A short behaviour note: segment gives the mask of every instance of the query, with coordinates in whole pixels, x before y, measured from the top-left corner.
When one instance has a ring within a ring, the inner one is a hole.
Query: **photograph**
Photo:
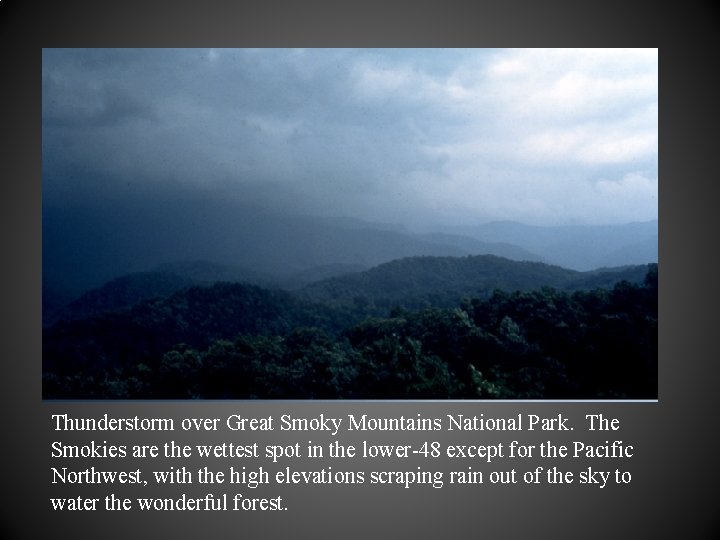
[[[658,400],[658,49],[284,49],[46,48],[42,50],[42,399],[58,400]]]

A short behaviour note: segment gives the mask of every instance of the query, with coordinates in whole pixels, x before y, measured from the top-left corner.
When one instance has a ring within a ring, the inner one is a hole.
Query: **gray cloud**
[[[534,223],[609,223],[657,218],[657,51],[497,50],[60,50],[43,51],[43,187],[45,202],[60,205],[94,198],[108,183],[176,186],[215,193],[286,211],[354,216],[418,226],[429,223],[510,219]]]

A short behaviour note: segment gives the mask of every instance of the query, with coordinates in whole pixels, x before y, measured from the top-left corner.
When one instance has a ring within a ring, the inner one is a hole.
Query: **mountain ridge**
[[[657,224],[595,227],[587,226],[544,228],[499,222],[471,227],[436,227],[429,231],[415,232],[400,225],[375,223],[356,218],[333,218],[280,214],[232,200],[219,200],[209,196],[197,197],[140,192],[120,203],[109,197],[99,197],[94,204],[63,209],[49,204],[43,206],[43,286],[56,292],[58,297],[77,296],[114,278],[131,273],[152,271],[164,264],[187,260],[204,260],[223,265],[235,265],[256,273],[281,278],[318,268],[339,265],[369,268],[399,258],[415,256],[457,256],[491,254],[518,260],[541,261],[586,271],[611,261],[615,264],[637,264],[657,261],[652,249],[652,234],[657,235]],[[630,260],[638,251],[628,247],[642,241],[649,246],[645,260]]]
[[[400,300],[415,299],[411,304],[415,307],[428,303],[437,303],[443,296],[442,305],[452,304],[467,296],[487,297],[496,289],[507,291],[526,291],[548,287],[566,291],[611,287],[618,282],[624,280],[636,283],[642,282],[648,269],[648,265],[636,265],[583,272],[534,261],[515,261],[492,255],[478,255],[461,257],[435,257],[423,256],[400,259],[381,264],[364,272],[329,278],[304,287],[300,292],[304,297],[317,301],[348,303],[357,297],[371,297],[377,304],[388,305]]]
[[[619,224],[597,225],[573,225],[543,226],[529,225],[513,221],[495,221],[473,226],[444,227],[444,231],[456,234],[462,234],[484,241],[505,242],[541,255],[546,262],[577,270],[591,270],[611,263],[615,265],[642,264],[658,262],[658,220]],[[636,246],[643,246],[643,250],[638,250]]]
[[[168,296],[189,287],[210,286],[217,282],[245,283],[271,290],[286,290],[310,301],[351,302],[357,297],[371,298],[375,304],[386,306],[394,302],[405,301],[415,307],[442,300],[443,305],[452,305],[464,296],[486,297],[495,289],[510,291],[550,287],[570,291],[585,288],[609,287],[623,279],[633,282],[641,282],[647,267],[640,265],[606,268],[583,272],[535,261],[515,261],[492,254],[458,257],[443,257],[421,256],[397,259],[366,269],[345,265],[331,265],[278,279],[234,266],[198,261],[160,265],[155,271],[133,273],[113,279],[85,293],[64,306],[43,313],[43,325],[47,326],[59,320],[75,320],[130,308],[144,301]],[[309,278],[323,274],[329,276],[305,283]]]

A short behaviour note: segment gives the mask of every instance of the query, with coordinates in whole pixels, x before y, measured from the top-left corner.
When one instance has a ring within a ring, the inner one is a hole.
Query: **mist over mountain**
[[[650,233],[646,238],[635,243],[623,245],[605,254],[598,258],[595,264],[601,267],[611,267],[620,265],[637,263],[643,261],[659,261],[659,256],[658,235]]]
[[[251,208],[220,202],[205,203],[158,207],[139,208],[135,205],[124,208],[88,208],[70,213],[48,209],[45,213],[43,229],[46,248],[43,254],[46,285],[81,291],[123,274],[148,270],[171,262],[189,260],[204,260],[219,264],[239,266],[253,272],[284,277],[325,265],[352,265],[365,268],[397,258],[416,255],[461,255],[466,252],[457,247],[427,241],[410,234],[371,228],[346,228],[334,226],[320,218],[267,214]]]
[[[133,273],[167,269],[167,265],[190,261],[204,261],[243,270],[215,276],[219,280],[245,281],[268,285],[275,279],[292,286],[293,280],[306,283],[327,275],[328,268],[365,269],[394,259],[419,255],[458,256],[483,252],[538,259],[524,251],[446,235],[438,237],[414,234],[408,231],[356,219],[340,219],[276,213],[216,195],[185,190],[157,191],[150,187],[119,186],[86,202],[62,207],[45,204],[43,219],[43,279],[45,288],[68,292],[67,296],[76,296],[113,278]],[[311,269],[325,267],[325,274],[313,276]]]
[[[619,266],[631,264],[645,264],[658,261],[658,220],[623,224],[595,226],[585,225],[563,226],[533,226],[511,221],[493,222],[475,226],[450,227],[448,231],[473,237],[481,241],[505,242],[542,255],[546,262],[577,270],[589,270],[606,266]]]
[[[544,262],[543,257],[526,249],[513,244],[500,241],[484,241],[468,236],[455,234],[439,233],[426,233],[421,235],[422,238],[432,242],[449,245],[457,247],[470,254],[490,254],[518,261],[529,261]]]
[[[212,194],[178,190],[160,192],[149,188],[132,187],[121,193],[106,193],[88,202],[68,207],[45,206],[43,217],[43,281],[50,302],[52,295],[71,299],[114,278],[139,272],[160,271],[184,275],[198,282],[239,281],[268,286],[291,288],[350,271],[364,270],[393,260],[419,256],[459,256],[490,254],[520,261],[542,261],[573,269],[588,270],[600,267],[657,262],[657,222],[613,226],[535,227],[510,222],[449,229],[454,232],[414,233],[400,225],[378,224],[355,218],[331,218],[303,215],[282,214]]]

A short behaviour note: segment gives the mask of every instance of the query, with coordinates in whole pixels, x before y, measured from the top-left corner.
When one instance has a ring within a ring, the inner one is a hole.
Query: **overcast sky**
[[[222,49],[144,50],[50,50],[43,52],[43,194],[46,205],[90,201],[110,185],[133,185],[188,192],[196,189],[287,212],[356,217],[423,228],[443,224],[470,224],[506,219],[532,224],[607,224],[656,219],[658,198],[658,51],[601,49],[339,50]]]

